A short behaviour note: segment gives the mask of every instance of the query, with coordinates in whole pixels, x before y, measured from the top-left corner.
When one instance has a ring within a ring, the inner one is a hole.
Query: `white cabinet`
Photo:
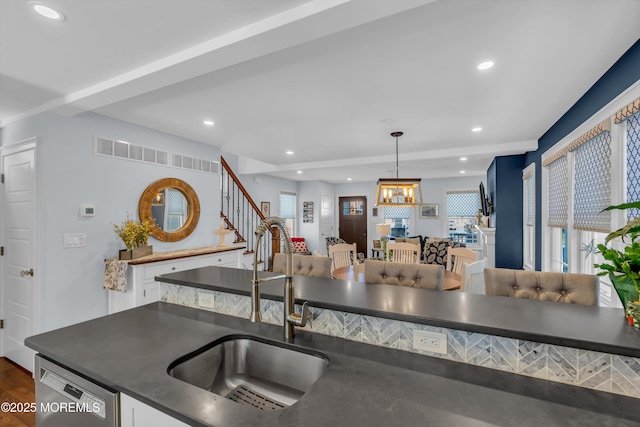
[[[129,396],[125,394],[120,393],[120,401],[121,427],[136,427],[151,426],[174,427],[188,427],[188,425],[177,419]]]
[[[184,251],[178,251],[174,253],[154,254],[160,260],[140,263],[133,262],[129,264],[127,274],[127,292],[108,291],[108,313],[110,314],[160,300],[159,299],[159,283],[154,280],[158,275],[181,271],[207,266],[216,266],[242,268],[242,255],[245,247],[240,247],[234,250],[201,254],[185,255]]]

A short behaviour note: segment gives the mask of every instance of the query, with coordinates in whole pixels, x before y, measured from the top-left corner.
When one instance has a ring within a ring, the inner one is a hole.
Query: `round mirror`
[[[157,181],[148,186],[143,193],[139,202],[139,216],[141,221],[149,220],[152,224],[151,236],[161,241],[172,242],[182,240],[191,234],[197,225],[200,213],[200,206],[198,198],[192,187],[182,180],[174,178],[166,178]]]

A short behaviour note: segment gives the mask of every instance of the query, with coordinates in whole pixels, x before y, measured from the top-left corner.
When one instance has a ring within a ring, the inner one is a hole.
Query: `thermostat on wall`
[[[86,205],[81,205],[80,214],[82,216],[95,216],[95,205],[90,205],[84,204]]]

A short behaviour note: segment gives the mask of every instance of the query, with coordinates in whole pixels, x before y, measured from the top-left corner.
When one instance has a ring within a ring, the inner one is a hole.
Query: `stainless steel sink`
[[[169,375],[193,385],[232,400],[249,407],[264,410],[276,410],[285,408],[297,402],[313,385],[329,365],[329,358],[321,353],[251,336],[234,335],[225,337],[174,361],[168,368]]]

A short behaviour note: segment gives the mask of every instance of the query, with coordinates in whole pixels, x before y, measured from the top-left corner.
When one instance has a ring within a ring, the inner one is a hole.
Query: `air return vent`
[[[94,154],[96,155],[112,157],[147,163],[151,163],[184,169],[199,171],[207,173],[219,173],[219,162],[196,158],[179,154],[173,153],[133,144],[124,141],[120,141],[99,137],[95,137],[94,146]]]

